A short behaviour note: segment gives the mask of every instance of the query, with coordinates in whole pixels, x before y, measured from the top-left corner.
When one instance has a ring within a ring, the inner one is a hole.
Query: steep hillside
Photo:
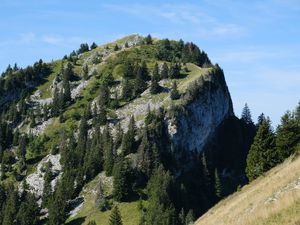
[[[265,225],[270,224],[283,225],[295,225],[300,223],[300,156],[288,158],[284,163],[274,168],[264,175],[230,196],[220,202],[196,221],[195,225],[232,225],[236,224],[251,225]]]

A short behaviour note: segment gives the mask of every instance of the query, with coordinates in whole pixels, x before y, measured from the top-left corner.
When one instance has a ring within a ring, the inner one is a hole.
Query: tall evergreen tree
[[[222,190],[222,185],[218,170],[216,168],[215,171],[215,193],[218,199],[219,197],[219,199],[222,198],[223,195]]]
[[[158,84],[159,79],[158,66],[159,65],[155,64],[152,75],[151,79],[150,92],[151,94],[155,94],[159,93],[160,89],[159,82]]]
[[[275,136],[273,132],[271,127],[271,123],[269,117],[263,121],[259,128],[249,151],[247,158],[246,174],[250,181],[254,180],[256,178],[276,165],[279,161],[279,157],[277,152],[275,148]]]
[[[171,201],[171,196],[170,192],[172,187],[173,179],[170,174],[170,173],[165,171],[161,165],[154,172],[151,178],[148,183],[147,188],[147,192],[149,196],[149,202],[146,213],[144,218],[144,222],[141,224],[176,224],[175,211],[174,207]]]
[[[130,153],[134,152],[135,142],[136,129],[134,117],[132,116],[130,119],[128,126],[128,131],[123,135],[122,144],[122,152],[126,155]]]
[[[248,103],[246,103],[242,111],[241,118],[246,124],[253,124],[253,123],[250,110],[247,104]]]
[[[161,78],[163,79],[167,79],[169,74],[169,69],[167,63],[163,63],[161,74]]]
[[[87,80],[88,78],[88,72],[89,74],[88,66],[89,65],[85,64],[82,69],[83,76],[84,80]]]
[[[122,157],[123,156],[119,157],[117,162],[115,165],[114,170],[113,189],[113,196],[116,201],[122,201],[126,199],[129,193],[129,177],[128,166],[124,158]]]
[[[282,161],[292,154],[295,150],[296,147],[299,142],[300,144],[300,123],[297,123],[297,122],[294,116],[291,112],[288,112],[283,115],[281,119],[281,123],[278,127],[277,129],[276,144],[276,148],[278,152],[280,157],[280,161]]]
[[[145,43],[148,45],[151,45],[153,42],[152,38],[150,34],[148,34],[145,39]]]
[[[178,91],[177,87],[177,83],[175,82],[173,82],[172,89],[170,95],[171,99],[174,100],[181,98],[180,97],[179,91]]]
[[[113,143],[112,138],[110,134],[109,128],[108,125],[107,125],[103,133],[104,141],[104,169],[107,176],[111,176],[113,171],[114,161]]]
[[[121,216],[118,206],[116,206],[112,209],[111,214],[109,220],[109,225],[123,225]]]

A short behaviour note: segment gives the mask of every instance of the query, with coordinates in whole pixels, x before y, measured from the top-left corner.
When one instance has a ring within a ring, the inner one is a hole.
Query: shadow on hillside
[[[65,224],[68,225],[80,225],[84,223],[85,222],[85,218],[87,217],[79,217],[81,218],[77,218]]]

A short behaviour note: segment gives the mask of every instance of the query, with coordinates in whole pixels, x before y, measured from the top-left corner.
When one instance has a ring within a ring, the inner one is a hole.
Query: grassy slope
[[[109,218],[111,213],[111,209],[102,213],[95,205],[96,195],[97,191],[96,190],[100,179],[103,185],[103,189],[105,194],[110,196],[112,191],[112,186],[110,182],[102,181],[106,179],[103,172],[85,186],[85,187],[81,194],[85,199],[84,204],[77,215],[73,217],[68,219],[68,225],[86,224],[93,219],[96,223],[100,225],[104,224],[108,224]],[[133,201],[131,202],[113,203],[118,205],[121,213],[122,219],[124,225],[134,225],[139,223],[141,214],[138,208],[138,201]],[[144,205],[147,202],[143,202]]]
[[[237,192],[219,203],[200,218],[198,220],[195,224],[198,225],[212,225],[216,224],[220,225],[225,224],[232,225],[236,224],[251,225],[265,225],[274,224],[279,225],[300,224],[300,156],[288,159],[282,164],[274,168],[263,176],[262,176],[243,188],[240,192]]]

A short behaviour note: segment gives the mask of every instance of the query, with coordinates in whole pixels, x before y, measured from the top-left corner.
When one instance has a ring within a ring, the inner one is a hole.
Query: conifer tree
[[[147,225],[148,224],[174,224],[175,212],[174,206],[172,204],[170,198],[170,191],[172,186],[173,180],[169,172],[165,171],[161,165],[154,172],[148,183],[147,188],[147,192],[149,196],[149,202],[145,216],[145,220],[143,224]]]
[[[290,112],[288,112],[283,115],[281,119],[281,123],[278,127],[277,129],[276,144],[276,148],[279,154],[280,160],[281,161],[282,161],[295,152],[295,149],[298,143],[300,143],[300,123],[297,123],[295,118],[293,114]]]
[[[107,176],[111,176],[113,171],[114,161],[113,143],[112,138],[110,134],[109,128],[108,125],[107,125],[103,133],[104,141],[104,169]]]
[[[120,123],[117,124],[116,132],[117,130],[116,134],[115,141],[114,140],[115,149],[117,149],[121,146],[123,137],[123,131]]]
[[[59,91],[57,87],[55,87],[53,96],[53,100],[52,111],[53,115],[56,116],[59,114],[60,110],[60,95]]]
[[[125,200],[129,193],[129,182],[128,175],[129,175],[127,170],[128,164],[127,166],[125,160],[122,156],[120,157],[119,157],[117,162],[115,165],[114,170],[113,189],[113,196],[116,201],[121,201]]]
[[[177,87],[177,83],[175,82],[173,82],[172,89],[170,95],[171,99],[174,100],[181,98],[180,97],[179,91],[178,91]]]
[[[218,199],[219,197],[219,199],[222,198],[223,195],[222,190],[222,184],[220,179],[218,170],[216,168],[215,171],[215,193]]]
[[[93,42],[90,47],[91,51],[92,50],[98,47],[96,43],[94,42]]]
[[[134,85],[134,89],[135,95],[136,96],[140,94],[147,88],[147,84],[144,77],[142,76],[144,76],[142,70],[142,69],[139,65],[137,69],[136,77]]]
[[[145,39],[145,43],[148,45],[151,45],[153,42],[152,38],[150,34],[149,33]]]
[[[44,181],[43,194],[42,198],[43,202],[43,205],[46,206],[50,203],[49,202],[52,192],[51,181],[53,177],[52,170],[52,163],[49,161],[50,162],[46,163],[45,170]]]
[[[259,128],[249,151],[247,158],[246,174],[250,181],[254,180],[256,178],[276,165],[279,161],[279,157],[276,151],[275,146],[275,136],[273,132],[271,127],[271,123],[269,117],[263,121]]]
[[[128,131],[123,135],[122,144],[122,152],[126,155],[131,153],[134,152],[135,140],[136,130],[134,117],[132,116],[130,119],[128,126]]]
[[[123,225],[121,215],[118,207],[117,205],[112,209],[111,214],[109,220],[109,225]]]
[[[246,124],[253,124],[253,123],[250,110],[247,104],[248,103],[246,103],[242,111],[241,118]]]
[[[132,88],[130,84],[128,79],[124,79],[123,83],[122,84],[122,97],[123,99],[128,101],[129,100],[132,98]]]
[[[155,64],[155,67],[154,67],[151,79],[150,92],[151,94],[155,94],[159,93],[160,89],[160,87],[158,81],[159,81],[158,66],[159,65]]]
[[[256,126],[257,128],[261,125],[264,120],[266,120],[265,115],[264,117],[264,113],[261,113],[258,117]]]
[[[167,79],[169,75],[169,69],[167,63],[163,63],[161,74],[161,78],[163,79]]]
[[[141,77],[144,81],[149,80],[149,73],[147,65],[145,61],[143,61],[140,68],[141,68]]]
[[[40,210],[36,200],[33,194],[25,192],[25,197],[21,204],[17,214],[16,217],[16,224],[21,225],[38,225],[39,223],[39,214]]]
[[[84,80],[87,80],[88,78],[88,72],[89,74],[88,66],[86,63],[83,67],[82,72],[83,72],[83,76]]]

